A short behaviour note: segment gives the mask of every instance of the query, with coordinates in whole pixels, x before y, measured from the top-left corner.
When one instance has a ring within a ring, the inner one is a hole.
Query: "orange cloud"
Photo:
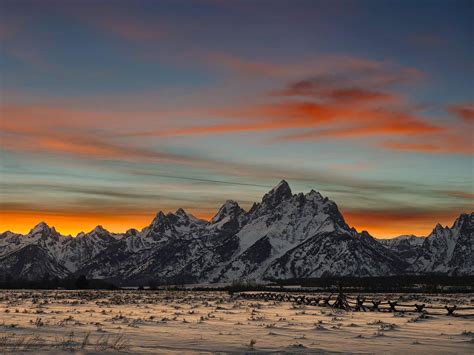
[[[449,107],[448,110],[467,122],[471,122],[470,123],[474,122],[474,103],[466,103],[468,104],[464,104],[454,105]]]
[[[351,102],[358,101],[358,102],[365,101],[373,101],[386,100],[394,98],[394,96],[382,92],[378,92],[361,88],[354,87],[350,88],[343,88],[334,90],[327,94],[334,99],[338,100]]]
[[[178,155],[171,154],[129,146],[115,144],[96,138],[90,134],[82,136],[69,133],[50,132],[48,129],[43,130],[33,129],[28,131],[24,130],[19,132],[11,131],[9,135],[4,135],[0,141],[0,145],[5,149],[10,150],[32,152],[43,152],[77,156],[90,159],[134,160],[138,159],[145,160],[160,161],[187,164],[194,164],[196,160]]]
[[[445,128],[428,123],[421,117],[408,113],[394,111],[386,109],[371,109],[354,105],[349,106],[337,103],[322,103],[303,101],[286,101],[275,104],[241,108],[237,107],[210,111],[214,115],[239,120],[239,123],[214,124],[174,129],[168,129],[164,128],[158,131],[149,130],[142,132],[136,132],[125,135],[134,136],[171,136],[245,132],[272,131],[287,129],[325,127],[325,130],[312,131],[295,134],[282,135],[278,140],[299,140],[319,138],[342,138],[377,135],[423,135],[444,132]]]
[[[457,197],[458,198],[474,200],[474,193],[470,193],[461,191],[445,191],[445,194],[449,196]]]
[[[208,110],[209,116],[222,119],[230,119],[235,122],[205,124],[174,128],[165,128],[125,134],[131,136],[158,136],[163,137],[248,132],[293,130],[295,129],[306,130],[302,132],[285,132],[276,140],[303,140],[329,138],[351,138],[369,136],[375,137],[400,136],[408,135],[423,138],[427,136],[447,133],[447,128],[430,122],[429,118],[416,114],[401,95],[387,92],[392,85],[418,80],[423,74],[412,68],[400,68],[386,62],[364,60],[357,58],[340,56],[319,58],[306,66],[289,64],[285,65],[265,62],[249,61],[236,57],[214,53],[209,56],[210,60],[233,70],[256,76],[270,76],[280,78],[286,78],[304,74],[308,77],[310,70],[315,71],[309,79],[292,82],[283,89],[272,91],[270,97],[273,102],[265,104],[253,104]],[[328,69],[329,74],[323,70]]]
[[[115,105],[116,101],[124,101],[130,99],[130,96],[114,96],[112,97],[95,97],[91,100],[82,101],[70,100],[57,100],[43,104],[9,104],[5,103],[0,105],[0,126],[1,130],[27,131],[33,129],[47,127],[53,131],[80,130],[89,130],[93,132],[105,132],[110,135],[114,131],[128,130],[138,124],[145,125],[151,125],[168,126],[174,123],[180,118],[189,116],[199,112],[200,116],[209,117],[217,114],[205,106],[181,108],[181,107],[168,109],[162,108],[147,111],[133,110],[125,110]],[[91,109],[90,106],[96,107],[98,100],[101,104],[98,110]],[[156,96],[152,95],[146,100],[154,100]],[[74,107],[79,104],[79,108]]]
[[[288,102],[271,105],[266,105],[251,107],[235,107],[223,109],[210,109],[208,114],[218,117],[225,117],[240,121],[237,123],[214,124],[174,129],[149,130],[122,135],[124,136],[159,136],[164,137],[169,136],[192,135],[206,134],[266,131],[297,128],[305,128],[312,127],[319,124],[328,123],[338,114],[333,108],[315,103],[305,102]]]
[[[371,90],[355,86],[351,87],[337,87],[334,82],[322,79],[318,80],[306,80],[297,82],[290,85],[286,88],[280,91],[273,93],[278,96],[297,97],[311,97],[323,99],[330,99],[351,104],[357,103],[358,104],[385,101],[396,101],[398,98],[394,95],[379,91]]]
[[[119,134],[112,134],[110,127],[123,126],[122,122],[123,118],[129,118],[128,114],[118,115],[72,110],[62,108],[45,106],[17,106],[3,106],[0,112],[2,116],[0,120],[0,145],[3,149],[16,152],[26,152],[30,154],[50,154],[56,156],[65,156],[82,159],[166,163],[203,168],[222,173],[266,178],[270,176],[287,177],[288,172],[272,170],[268,171],[261,167],[223,161],[217,161],[200,157],[175,154],[144,146],[141,142],[131,141]],[[150,133],[154,135],[179,135],[212,133],[270,129],[292,127],[292,121],[287,119],[288,108],[277,109],[273,107],[261,108],[254,112],[248,111],[248,127],[243,124],[223,124],[211,127],[205,127],[176,130],[170,129]],[[274,118],[263,122],[259,121],[252,122],[253,113],[261,114],[267,112],[270,116],[273,111]],[[303,104],[295,111],[305,113],[318,110],[317,106],[309,106]],[[312,118],[304,116],[294,118],[294,122],[301,121],[299,125],[310,125]],[[148,135],[148,131],[142,135]]]
[[[326,78],[337,79],[341,83],[345,78],[350,77],[350,81],[357,86],[382,87],[399,83],[406,83],[416,81],[424,77],[423,73],[415,68],[398,66],[388,61],[381,61],[347,55],[322,55],[299,62],[289,62],[281,63],[262,60],[247,59],[226,53],[216,52],[198,53],[198,59],[215,67],[221,67],[232,72],[237,73],[241,76],[257,78],[270,77],[291,80],[300,77],[306,78],[311,76],[316,79]]]
[[[430,124],[424,121],[419,117],[408,114],[380,110],[378,111],[364,111],[348,116],[341,114],[341,118],[338,122],[344,124],[338,128],[331,128],[294,134],[289,134],[279,137],[278,140],[286,140],[290,141],[299,140],[306,140],[318,138],[347,138],[367,136],[384,136],[423,135],[444,132],[445,128]]]
[[[10,130],[26,132],[33,129],[49,126],[54,130],[65,128],[73,128],[100,127],[100,123],[108,122],[109,123],[116,122],[115,114],[105,114],[91,111],[77,110],[48,105],[25,105],[17,104],[15,105],[4,105],[0,106],[0,112],[2,119],[0,123],[1,130]]]
[[[35,128],[46,133],[41,138],[31,137],[41,149],[74,154],[89,153],[93,156],[158,158],[163,160],[163,155],[111,140],[125,137],[154,136],[164,137],[245,132],[282,131],[277,140],[293,141],[332,138],[344,139],[360,137],[387,137],[416,136],[419,141],[403,145],[395,140],[381,143],[384,148],[396,150],[433,152],[437,149],[430,139],[435,136],[439,141],[450,129],[433,123],[430,119],[417,114],[400,95],[387,92],[393,84],[417,79],[418,72],[411,68],[396,68],[385,62],[364,60],[348,57],[335,57],[332,62],[325,57],[317,63],[334,71],[334,75],[321,74],[321,67],[309,79],[292,82],[282,90],[276,91],[269,97],[264,93],[263,98],[272,102],[261,104],[252,103],[225,108],[201,107],[196,115],[206,118],[207,122],[190,126],[190,120],[174,120],[172,124],[160,124],[160,129],[156,130],[151,126],[145,131],[112,134],[112,128],[123,131],[125,123],[130,121],[126,114],[112,113],[83,112],[53,107],[38,107],[8,106],[3,110],[8,119],[1,123],[10,131],[27,135],[27,131]],[[218,57],[220,61],[230,65],[228,61],[251,72],[284,78],[300,72],[301,67],[243,61],[238,58]],[[458,148],[444,143],[437,151],[456,154],[466,152],[466,147]],[[109,137],[98,137],[96,130],[104,130],[107,126]],[[87,138],[69,133],[74,129],[83,132]],[[155,124],[158,120],[149,112],[146,117]],[[218,123],[208,123],[210,119],[219,119]],[[169,112],[159,116],[174,116]],[[10,138],[10,144],[20,146]],[[47,129],[37,128],[47,125],[51,125]],[[412,73],[415,79],[408,79]],[[127,115],[143,116],[131,113]],[[295,129],[304,130],[295,133]]]
[[[452,154],[473,155],[474,153],[473,145],[472,141],[468,141],[460,135],[455,137],[448,136],[436,137],[431,138],[424,142],[397,141],[391,140],[380,143],[380,146],[389,149],[398,151],[415,152],[434,154]]]
[[[112,116],[91,112],[84,112],[52,107],[38,106],[4,106],[1,111],[2,117],[0,121],[0,146],[4,149],[19,152],[56,154],[77,157],[85,159],[161,162],[201,167],[220,170],[219,164],[209,160],[165,152],[111,139],[110,134],[106,135],[102,133],[104,126],[121,121]]]

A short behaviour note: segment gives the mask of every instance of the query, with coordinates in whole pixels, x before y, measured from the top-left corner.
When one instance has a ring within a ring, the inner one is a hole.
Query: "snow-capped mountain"
[[[399,255],[399,257],[411,264],[416,260],[418,256],[421,251],[422,245],[426,238],[413,235],[403,235],[390,239],[380,239],[379,242]]]
[[[13,275],[16,277],[32,279],[39,279],[47,275],[53,275],[60,278],[68,276],[71,272],[64,264],[64,259],[61,252],[70,241],[72,237],[61,236],[54,228],[51,228],[44,223],[40,223],[31,230],[28,234],[24,236],[7,232],[0,235],[0,271],[5,275]]]
[[[159,212],[149,226],[140,231],[132,229],[123,234],[113,234],[99,226],[89,233],[81,233],[75,237],[61,235],[53,228],[41,222],[26,235],[7,232],[0,234],[0,277],[7,275],[28,279],[38,279],[47,276],[60,278],[82,274],[88,277],[104,279],[131,284],[142,284],[150,280],[184,282],[230,282],[236,280],[261,280],[335,276],[381,276],[405,273],[422,273],[435,272],[455,274],[474,274],[473,225],[473,213],[460,216],[451,229],[437,226],[431,235],[425,238],[406,236],[384,241],[375,239],[366,232],[360,233],[348,226],[335,203],[314,190],[306,194],[293,194],[287,183],[282,180],[246,213],[235,201],[227,201],[210,221],[201,220],[179,209],[174,213]]]
[[[442,227],[439,223],[434,229],[430,235],[426,237],[416,258],[408,270],[413,272],[420,273],[431,272],[448,273],[453,275],[474,274],[474,213],[469,214],[461,214],[454,223],[452,227]]]
[[[245,278],[256,279],[262,278],[266,279],[277,278],[282,279],[298,277],[316,277],[330,275],[344,275],[371,276],[396,273],[404,263],[368,235],[360,235],[346,224],[335,203],[322,196],[314,190],[305,195],[302,193],[293,195],[287,183],[282,181],[263,197],[262,202],[254,205],[248,214],[248,221],[236,235],[239,243],[229,263],[225,266],[217,277],[218,281],[228,281]],[[358,265],[353,264],[357,259]],[[374,243],[378,246],[373,248]]]

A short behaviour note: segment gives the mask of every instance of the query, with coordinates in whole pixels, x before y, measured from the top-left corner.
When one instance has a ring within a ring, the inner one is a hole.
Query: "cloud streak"
[[[474,123],[474,103],[465,103],[467,104],[463,104],[453,105],[448,108],[448,111],[454,114],[461,119],[467,122],[468,123]]]
[[[225,117],[232,122],[188,126],[180,128],[149,130],[145,132],[131,132],[129,136],[142,137],[150,136],[166,137],[225,134],[252,132],[277,132],[273,141],[316,141],[332,139],[356,139],[362,137],[369,137],[375,140],[366,143],[389,150],[431,154],[435,153],[468,155],[472,154],[472,146],[466,142],[465,132],[461,132],[461,137],[455,145],[452,136],[460,133],[455,128],[441,124],[435,119],[419,112],[419,108],[393,89],[399,86],[414,83],[424,78],[424,74],[415,68],[397,67],[390,63],[365,60],[347,57],[341,57],[333,61],[321,60],[322,67],[333,70],[332,74],[324,73],[313,75],[306,79],[290,82],[284,88],[271,90],[267,98],[271,103],[254,105],[250,104],[209,111],[211,116]],[[284,66],[271,63],[249,62],[238,58],[223,56],[216,56],[212,58],[230,69],[253,76],[267,76],[285,78],[309,70],[297,65]],[[472,120],[472,112],[470,105],[452,106],[450,110],[466,121]]]

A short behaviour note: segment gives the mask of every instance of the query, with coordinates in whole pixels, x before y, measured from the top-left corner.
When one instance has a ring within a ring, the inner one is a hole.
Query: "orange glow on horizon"
[[[436,225],[438,223],[442,225],[451,227],[454,222],[461,212],[457,213],[440,213],[410,214],[386,213],[382,212],[378,213],[362,211],[348,211],[343,213],[345,219],[347,224],[354,227],[360,232],[364,230],[369,232],[374,237],[385,239],[389,239],[401,235],[406,235],[413,234],[417,236],[425,236],[429,235]]]
[[[26,234],[37,224],[42,221],[55,228],[60,234],[76,236],[79,232],[88,232],[94,229],[97,225],[101,225],[110,232],[122,233],[132,228],[140,230],[150,224],[154,217],[155,213],[131,214],[84,214],[76,215],[65,213],[58,213],[27,211],[2,211],[0,215],[0,233],[8,230],[17,233]],[[343,213],[347,223],[359,231],[366,230],[373,236],[379,238],[390,238],[405,234],[414,234],[418,236],[425,236],[429,234],[438,222],[443,225],[451,226],[460,213],[430,214],[398,215],[394,213],[380,213],[347,211]],[[204,211],[190,210],[188,212],[201,219],[210,220],[214,215]]]
[[[29,211],[25,212],[7,211],[0,212],[0,233],[7,231],[24,234],[28,233],[34,226],[41,222],[45,222],[50,226],[55,228],[60,234],[76,236],[79,232],[88,232],[94,229],[97,225],[101,225],[107,230],[114,233],[123,233],[132,228],[139,230],[149,225],[152,221],[156,214],[151,213],[137,214],[120,214],[116,215],[100,214],[84,214],[76,215],[64,213],[46,213]],[[210,220],[213,216],[203,213],[204,214],[189,212],[199,218]]]

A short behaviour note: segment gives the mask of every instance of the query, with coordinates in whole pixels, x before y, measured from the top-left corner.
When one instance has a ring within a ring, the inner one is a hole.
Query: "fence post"
[[[447,304],[445,307],[448,313],[446,314],[449,316],[454,316],[454,311],[455,311],[457,307],[458,306],[454,305],[450,307]]]
[[[361,311],[361,310],[365,312],[366,310],[365,306],[362,304],[364,303],[366,298],[361,298],[360,295],[358,295],[356,300],[356,304],[355,311]]]
[[[377,311],[379,310],[379,306],[381,302],[380,300],[372,300],[373,306],[373,311]]]
[[[330,305],[329,301],[330,303],[331,296],[324,298],[324,306],[328,306]]]
[[[416,304],[415,305],[416,311],[420,313],[422,312],[424,307],[425,307],[425,304],[420,304],[422,305]]]

